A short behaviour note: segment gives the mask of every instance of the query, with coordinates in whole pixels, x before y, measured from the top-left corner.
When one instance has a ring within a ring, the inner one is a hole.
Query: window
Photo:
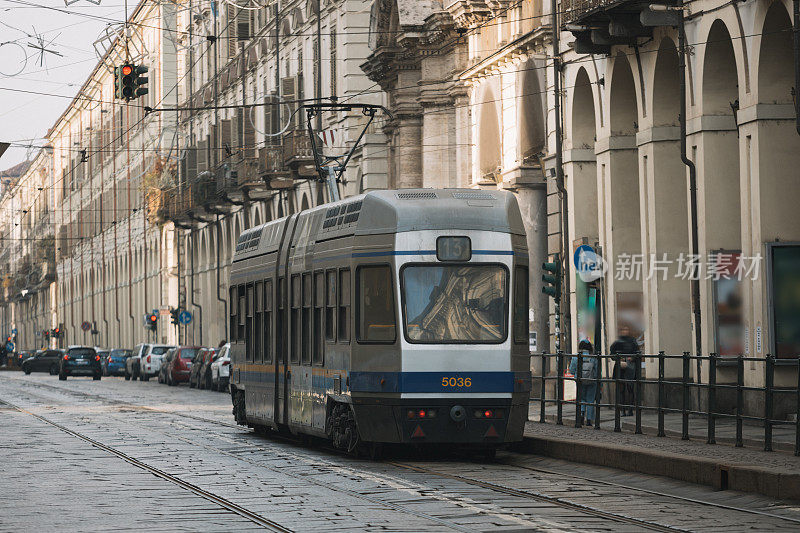
[[[329,270],[326,274],[326,285],[325,290],[326,296],[325,319],[325,339],[330,342],[335,342],[335,325],[336,303],[336,270]]]
[[[291,279],[291,287],[292,291],[291,298],[291,362],[297,364],[300,360],[301,334],[300,321],[301,291],[300,279],[299,275],[293,275]]]
[[[350,343],[350,329],[351,325],[350,316],[351,292],[351,281],[349,269],[343,269],[339,271],[339,287],[338,324],[338,338],[339,342],[346,343]]]
[[[393,291],[391,271],[389,266],[370,266],[368,267],[360,267],[357,272],[358,276],[358,321],[357,337],[360,342],[394,342],[396,337],[396,328]]]
[[[312,277],[310,273],[304,273],[302,276],[303,291],[302,320],[301,326],[302,336],[302,343],[301,360],[302,364],[310,364],[311,360],[311,339],[312,329],[311,324],[312,284]]]
[[[254,296],[254,286],[251,284],[247,286],[246,313],[246,327],[245,331],[246,349],[246,359],[249,363],[254,361],[254,309],[255,305]]]
[[[324,358],[323,351],[323,334],[324,330],[323,317],[323,311],[325,308],[325,273],[320,271],[314,274],[314,292],[313,345],[312,362],[315,364],[321,364]]]
[[[500,265],[474,265],[414,265],[405,267],[402,272],[402,286],[405,333],[409,342],[428,343],[501,343],[507,338],[507,269]]]
[[[254,351],[254,361],[260,363],[264,361],[263,333],[264,301],[264,295],[263,282],[257,282],[255,286],[255,320],[253,333],[254,339],[253,345]]]
[[[238,325],[237,314],[238,305],[237,300],[237,288],[234,286],[229,289],[230,298],[229,299],[229,312],[230,318],[229,323],[229,329],[231,338],[231,342],[236,342],[238,339],[236,334]]]
[[[273,289],[271,280],[267,280],[264,284],[264,306],[263,329],[264,361],[267,363],[272,363],[273,361],[272,355],[273,351],[272,342],[272,314],[273,296],[272,291]]]
[[[528,268],[525,266],[517,266],[514,271],[515,275],[514,286],[514,307],[513,322],[514,342],[517,344],[527,344],[529,341],[529,323],[528,319],[529,297],[528,283],[529,285]]]
[[[245,321],[246,313],[245,290],[244,286],[238,286],[238,309],[237,314],[238,318],[237,325],[237,341],[242,342],[246,341],[245,332]]]

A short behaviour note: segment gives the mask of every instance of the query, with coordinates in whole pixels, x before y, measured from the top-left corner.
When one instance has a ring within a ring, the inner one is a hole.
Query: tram
[[[239,236],[230,272],[229,317],[231,352],[231,395],[236,423],[257,428],[269,427],[330,440],[335,446],[352,452],[370,443],[449,443],[491,450],[522,438],[531,384],[528,348],[528,257],[524,227],[515,196],[509,192],[462,189],[408,189],[375,191],[308,210],[246,230]]]

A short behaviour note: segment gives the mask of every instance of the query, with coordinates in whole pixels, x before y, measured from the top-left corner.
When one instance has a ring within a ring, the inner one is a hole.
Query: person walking
[[[619,363],[615,363],[612,378],[622,380],[617,391],[618,404],[621,406],[622,416],[633,416],[635,369],[635,356],[640,353],[639,346],[635,338],[630,335],[630,330],[627,325],[623,325],[620,329],[620,334],[617,340],[610,346],[610,355],[620,355]]]
[[[598,358],[593,355],[593,345],[587,340],[583,340],[579,342],[578,350],[582,354],[581,369],[578,368],[578,357],[574,356],[571,360],[569,370],[572,375],[577,377],[580,371],[581,384],[578,397],[581,401],[581,416],[582,424],[585,419],[585,424],[591,426],[595,418],[595,406],[594,404],[598,390],[596,379],[599,374],[599,365]]]

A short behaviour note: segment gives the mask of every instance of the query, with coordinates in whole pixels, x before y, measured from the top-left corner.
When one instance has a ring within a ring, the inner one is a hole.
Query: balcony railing
[[[284,161],[287,165],[294,166],[301,164],[306,164],[314,161],[313,151],[307,131],[303,130],[293,130],[284,135]]]

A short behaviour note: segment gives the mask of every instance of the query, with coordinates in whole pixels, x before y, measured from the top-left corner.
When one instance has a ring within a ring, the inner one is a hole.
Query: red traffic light
[[[124,65],[122,68],[122,73],[125,77],[126,76],[131,74],[133,69],[132,68],[130,65]]]
[[[156,322],[158,318],[157,315],[153,314],[151,314],[149,318],[151,322]]]

